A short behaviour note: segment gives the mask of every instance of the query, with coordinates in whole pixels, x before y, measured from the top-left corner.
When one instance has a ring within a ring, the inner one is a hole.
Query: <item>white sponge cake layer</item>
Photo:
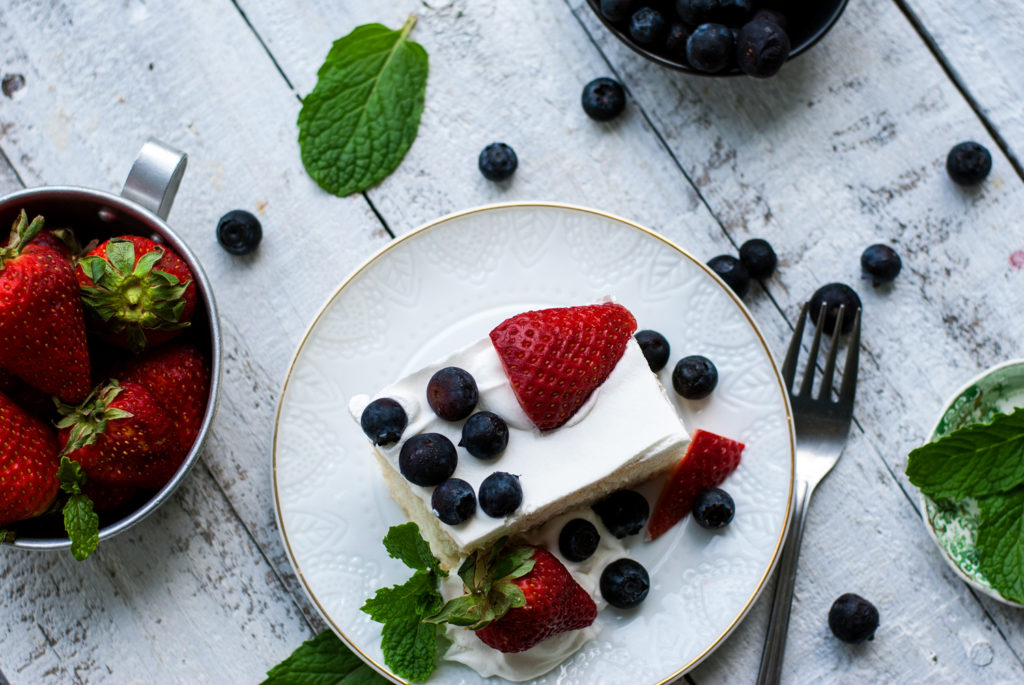
[[[391,494],[410,518],[419,524],[435,553],[452,566],[458,558],[505,535],[513,535],[543,523],[572,507],[586,505],[612,492],[645,480],[675,463],[683,454],[689,438],[657,377],[651,371],[639,347],[632,337],[610,375],[566,425],[541,433],[520,408],[489,337],[386,387],[373,397],[392,397],[404,407],[410,421],[399,443],[376,449]],[[451,422],[438,418],[426,402],[425,390],[431,375],[445,366],[458,366],[473,375],[481,395],[475,411],[488,410],[502,417],[509,426],[508,447],[494,460],[480,460],[458,446],[458,465],[453,476],[465,480],[478,492],[481,481],[497,470],[519,475],[524,499],[519,509],[505,518],[493,519],[479,509],[467,522],[453,526],[442,523],[431,514],[430,501],[433,488],[415,485],[402,478],[397,461],[403,441],[418,433],[441,433],[458,445],[464,421]],[[370,398],[363,396],[352,399],[351,410],[357,419]]]

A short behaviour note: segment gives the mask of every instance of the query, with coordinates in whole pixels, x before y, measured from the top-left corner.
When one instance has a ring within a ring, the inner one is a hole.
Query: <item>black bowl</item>
[[[847,0],[775,0],[770,2],[758,3],[759,8],[774,9],[785,15],[789,24],[788,30],[791,46],[789,56],[790,60],[806,51],[822,38],[833,26],[847,5]],[[715,77],[744,75],[737,67],[714,73],[704,72],[639,45],[632,40],[628,31],[628,21],[616,23],[610,21],[600,12],[600,0],[587,0],[591,9],[599,19],[617,38],[634,51],[659,65],[690,74]],[[636,7],[652,6],[663,8],[667,5],[671,16],[675,17],[673,2],[662,0],[641,0]]]

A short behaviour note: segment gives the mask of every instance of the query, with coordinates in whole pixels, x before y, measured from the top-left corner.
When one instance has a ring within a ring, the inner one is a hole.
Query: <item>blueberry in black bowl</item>
[[[717,368],[711,360],[702,355],[690,355],[679,360],[673,370],[672,379],[673,387],[677,393],[685,399],[698,400],[708,397],[717,386],[718,376]]]
[[[861,300],[855,291],[848,285],[841,283],[830,283],[821,287],[813,294],[809,304],[809,312],[812,321],[817,322],[822,308],[826,308],[823,324],[823,331],[830,335],[835,327],[838,316],[839,307],[843,305],[843,318],[841,326],[841,333],[849,333],[853,328],[856,311],[861,308]]]
[[[637,332],[634,336],[652,372],[658,372],[667,364],[670,354],[670,346],[666,338],[661,334],[653,330],[642,330]]]
[[[861,257],[861,266],[865,275],[871,278],[874,286],[893,281],[901,270],[902,262],[897,252],[890,246],[883,244],[874,244],[865,249]]]
[[[478,158],[478,168],[485,178],[492,181],[504,181],[511,177],[517,169],[518,161],[516,154],[510,146],[502,142],[496,142],[488,145],[482,150]]]
[[[466,521],[473,515],[476,509],[476,498],[471,485],[462,479],[454,478],[448,478],[435,488],[431,497],[431,508],[435,515],[444,523],[451,525],[457,525]]]
[[[686,55],[688,63],[693,67],[703,72],[712,73],[721,72],[735,64],[735,44],[733,34],[729,27],[716,23],[705,23],[696,27],[687,41]]]
[[[603,571],[599,581],[599,585],[602,596],[610,605],[623,609],[632,608],[642,603],[649,593],[650,587],[650,579],[647,570],[637,561],[627,558],[623,558],[610,563]]]
[[[635,10],[637,5],[637,0],[600,0],[600,13],[607,19],[612,22],[624,22],[630,18]]]
[[[789,36],[781,26],[768,15],[761,14],[758,18],[743,25],[739,32],[736,45],[736,61],[739,69],[748,75],[758,78],[766,78],[774,75],[780,70],[790,54],[791,46]]]
[[[685,64],[686,62],[686,46],[688,39],[692,32],[692,28],[681,22],[672,22],[670,26],[665,41],[665,54],[670,58]]]
[[[581,562],[592,556],[599,546],[600,535],[593,523],[581,518],[571,520],[564,525],[559,536],[559,550],[563,557],[570,561]]]
[[[586,114],[591,118],[598,121],[608,121],[615,118],[624,110],[626,102],[625,92],[621,84],[616,80],[606,77],[601,77],[591,81],[584,87],[581,97],[581,105]]]
[[[706,23],[717,21],[722,18],[721,0],[675,0],[675,7],[676,13],[682,21],[691,26],[697,26]]]
[[[949,176],[955,183],[965,186],[978,184],[987,177],[991,169],[992,159],[988,150],[979,143],[972,141],[965,141],[954,146],[947,155],[946,166]]]
[[[644,496],[634,490],[620,490],[595,503],[592,508],[612,535],[619,539],[639,533],[648,519],[650,511],[649,504]]]
[[[223,215],[218,222],[216,233],[219,244],[228,252],[235,255],[244,255],[253,252],[258,246],[262,238],[262,226],[258,219],[248,211],[242,210],[232,210]]]
[[[739,259],[731,255],[719,255],[708,261],[707,266],[726,282],[735,293],[741,298],[745,296],[749,289],[750,281],[750,275],[747,269]]]
[[[507,446],[509,438],[509,432],[506,422],[498,415],[488,411],[481,411],[472,415],[463,426],[462,434],[459,445],[463,447],[474,457],[485,460],[497,457]]]
[[[741,245],[739,252],[741,262],[747,270],[751,277],[763,280],[771,276],[777,266],[777,256],[772,247],[766,240],[759,238],[753,238]]]
[[[656,9],[649,7],[643,7],[635,12],[630,19],[629,26],[629,36],[638,44],[644,46],[651,46],[661,43],[668,28],[664,15]]]

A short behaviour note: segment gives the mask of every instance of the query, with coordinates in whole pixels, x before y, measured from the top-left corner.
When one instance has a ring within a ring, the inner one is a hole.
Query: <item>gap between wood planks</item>
[[[273,65],[300,103],[302,102],[302,97],[296,90],[293,84],[261,36],[238,3],[238,0],[230,0],[243,20],[259,43],[271,61]],[[365,190],[360,193],[369,206],[369,207],[391,239],[395,239],[395,235],[385,219],[375,206]]]

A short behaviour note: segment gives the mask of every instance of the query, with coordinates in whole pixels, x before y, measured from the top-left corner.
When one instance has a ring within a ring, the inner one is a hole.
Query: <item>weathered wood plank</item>
[[[925,3],[918,0],[898,0],[921,26],[926,37],[933,42],[940,55],[949,65],[956,80],[977,104],[984,117],[990,121],[1007,147],[1009,154],[1016,160],[1018,171],[1024,156],[1024,112],[1020,106],[1021,84],[1021,66],[1024,62],[1024,54],[1019,37],[1024,29],[1024,12],[1019,4],[993,0],[980,0],[966,5],[946,0]]]

